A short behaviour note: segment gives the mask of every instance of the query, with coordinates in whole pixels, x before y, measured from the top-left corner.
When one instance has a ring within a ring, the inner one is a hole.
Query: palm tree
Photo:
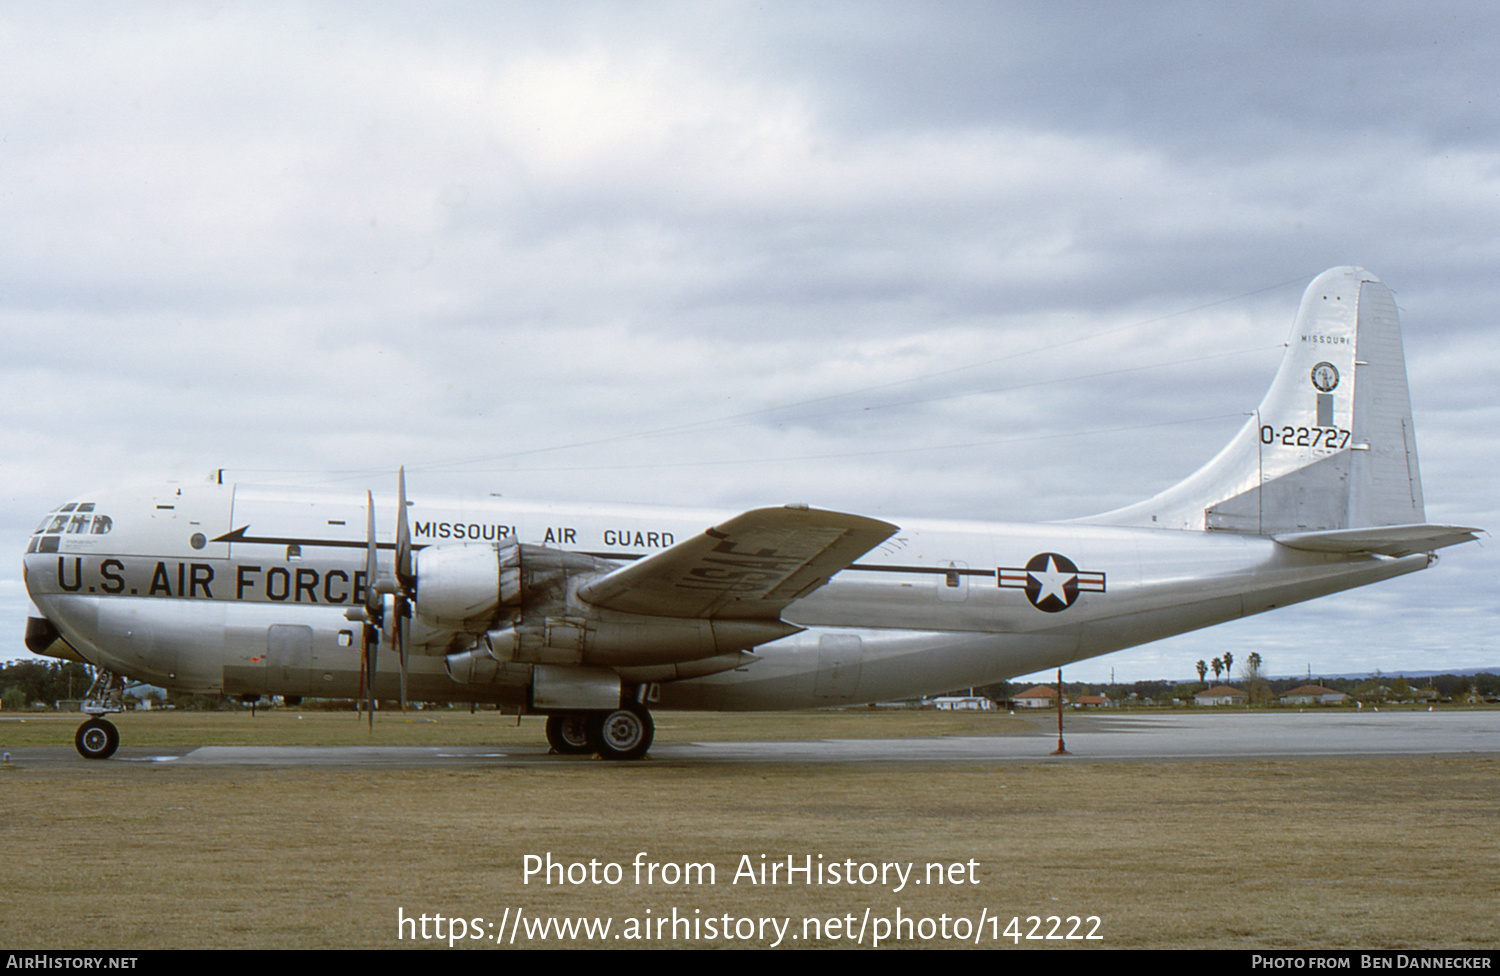
[[[1268,697],[1268,688],[1261,674],[1262,659],[1258,652],[1252,652],[1248,658],[1248,673],[1246,677],[1247,689],[1251,703],[1259,703]]]
[[[1201,659],[1196,662],[1196,669],[1200,679],[1200,682],[1205,682],[1206,675],[1208,668],[1207,664]]]
[[[1230,680],[1232,672],[1232,667],[1233,657],[1231,652],[1226,651],[1222,656],[1223,660],[1224,672],[1226,681]]]
[[[1211,667],[1217,682],[1223,669],[1223,663],[1220,657],[1215,657],[1211,662]]]

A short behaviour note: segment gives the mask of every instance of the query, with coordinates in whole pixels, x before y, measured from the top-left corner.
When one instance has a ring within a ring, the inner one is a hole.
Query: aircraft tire
[[[612,760],[634,760],[642,758],[650,748],[654,737],[654,724],[647,710],[634,705],[627,705],[615,710],[591,713],[587,725],[589,742],[593,751],[603,759]]]
[[[551,714],[546,719],[546,738],[554,753],[564,755],[588,754],[595,751],[589,737],[587,716],[581,713]]]
[[[80,755],[87,759],[108,759],[115,753],[119,744],[119,736],[117,728],[109,721],[96,718],[81,724],[75,736],[75,746]]]

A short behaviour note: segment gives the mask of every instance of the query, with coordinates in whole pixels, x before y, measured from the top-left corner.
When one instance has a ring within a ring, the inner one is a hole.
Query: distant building
[[[1249,698],[1248,693],[1230,686],[1219,685],[1193,695],[1195,702],[1201,706],[1244,705],[1248,703]]]
[[[938,710],[968,711],[973,710],[986,711],[994,709],[993,702],[988,698],[976,696],[942,696],[927,700]]]
[[[1082,695],[1073,702],[1073,707],[1110,707],[1111,703],[1107,697],[1100,695]]]
[[[1022,708],[1042,708],[1055,707],[1057,692],[1056,688],[1045,686],[1033,686],[1033,687],[1014,697],[1015,706]]]
[[[1340,704],[1346,701],[1348,696],[1341,692],[1318,685],[1305,685],[1286,692],[1281,696],[1281,701],[1286,704],[1304,705],[1309,704]]]

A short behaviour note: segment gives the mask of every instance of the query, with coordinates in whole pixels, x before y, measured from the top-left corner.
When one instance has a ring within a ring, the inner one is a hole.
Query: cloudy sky
[[[1144,498],[1188,474],[1227,441],[1270,384],[1303,287],[1330,265],[1363,264],[1386,280],[1402,310],[1429,520],[1496,528],[1500,350],[1500,12],[1491,5],[923,3],[6,4],[0,18],[0,549],[17,554],[46,510],[96,487],[141,480],[202,478],[220,466],[236,481],[388,488],[404,463],[415,494],[466,493],[740,509],[795,500],[877,516],[1040,520],[1088,515]],[[1489,549],[1469,544],[1432,571],[1073,667],[1076,679],[1190,677],[1197,658],[1259,651],[1273,673],[1499,666],[1500,591]],[[0,658],[21,657],[26,601],[19,557],[0,569]]]

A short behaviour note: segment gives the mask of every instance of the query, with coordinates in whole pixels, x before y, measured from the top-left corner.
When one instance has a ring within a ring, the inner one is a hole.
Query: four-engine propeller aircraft
[[[403,476],[395,498],[209,483],[93,493],[56,508],[32,534],[25,558],[26,585],[40,616],[28,621],[27,644],[34,652],[89,662],[103,673],[76,741],[83,756],[105,759],[119,743],[115,727],[99,716],[117,701],[124,678],[188,692],[494,703],[545,715],[553,748],[626,760],[644,755],[653,740],[650,706],[729,710],[797,709],[909,697],[1002,680],[1426,568],[1438,548],[1475,539],[1478,528],[1426,524],[1397,311],[1387,288],[1362,268],[1337,268],[1314,279],[1304,296],[1280,371],[1255,415],[1223,451],[1190,478],[1147,501],[1099,516],[1051,524],[881,520],[792,504],[733,515],[639,508],[407,498]]]

